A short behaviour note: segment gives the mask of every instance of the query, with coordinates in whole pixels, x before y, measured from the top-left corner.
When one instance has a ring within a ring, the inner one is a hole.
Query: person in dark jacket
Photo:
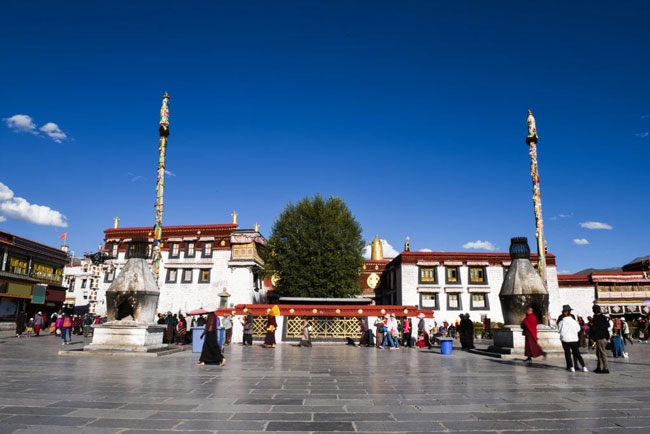
[[[597,368],[594,372],[596,373],[609,374],[608,363],[606,351],[606,346],[609,339],[609,323],[606,317],[602,313],[599,305],[594,305],[592,309],[594,313],[593,324],[590,329],[590,338],[596,342]]]
[[[17,314],[16,319],[16,337],[20,337],[20,335],[24,332],[26,328],[26,324],[28,319],[24,311],[21,311]]]
[[[470,318],[470,314],[460,315],[461,320],[459,324],[458,329],[460,336],[460,341],[462,349],[465,350],[474,349],[473,339],[474,341],[474,325]]]

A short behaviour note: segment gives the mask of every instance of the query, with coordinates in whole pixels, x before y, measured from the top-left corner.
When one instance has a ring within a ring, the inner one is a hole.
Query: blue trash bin
[[[203,345],[204,338],[200,337],[203,333],[205,327],[201,326],[202,327],[194,327],[191,329],[192,335],[192,353],[201,353]]]
[[[440,339],[441,345],[441,354],[446,355],[450,355],[452,354],[453,346],[453,339],[449,338],[442,338]]]
[[[220,326],[217,330],[217,341],[220,348],[221,349],[223,350],[223,348],[225,341],[225,328],[221,327]]]

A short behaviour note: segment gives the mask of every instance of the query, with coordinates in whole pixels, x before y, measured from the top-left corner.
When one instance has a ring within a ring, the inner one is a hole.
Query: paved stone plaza
[[[223,369],[213,366],[199,368],[194,366],[199,356],[188,351],[158,358],[57,356],[61,340],[50,336],[18,339],[6,335],[0,339],[0,433],[104,433],[274,431],[312,432],[327,431],[370,432],[501,432],[553,430],[557,432],[586,433],[650,432],[650,380],[648,376],[650,345],[640,344],[629,347],[631,360],[611,360],[612,374],[568,373],[563,369],[563,359],[550,358],[529,368],[519,361],[507,361],[455,351],[452,356],[443,356],[436,352],[413,350],[383,351],[339,345],[316,346],[310,349],[282,345],[274,350],[236,346],[227,349],[228,365]],[[80,338],[75,336],[72,348],[81,346]],[[587,360],[593,370],[595,360]]]

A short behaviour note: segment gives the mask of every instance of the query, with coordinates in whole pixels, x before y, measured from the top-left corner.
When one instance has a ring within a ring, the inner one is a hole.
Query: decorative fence
[[[295,316],[286,318],[285,338],[290,339],[302,338],[302,325],[304,320],[308,320],[311,327],[311,332],[310,334],[312,339],[343,339],[349,337],[356,339],[360,334],[360,318],[354,317],[305,317]]]

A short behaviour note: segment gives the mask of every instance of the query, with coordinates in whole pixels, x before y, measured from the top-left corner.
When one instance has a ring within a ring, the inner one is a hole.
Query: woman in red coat
[[[525,339],[525,356],[527,357],[526,362],[532,363],[532,359],[546,354],[538,344],[537,329],[538,321],[537,317],[534,313],[532,307],[528,307],[527,312],[526,310],[527,315],[521,325]]]

